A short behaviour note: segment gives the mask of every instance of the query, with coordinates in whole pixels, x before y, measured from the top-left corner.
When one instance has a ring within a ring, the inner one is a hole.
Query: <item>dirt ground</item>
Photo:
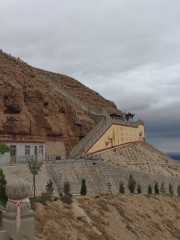
[[[151,240],[167,240],[171,240],[180,239],[180,198],[176,196],[171,197],[164,195],[141,195],[134,194],[124,195],[113,195],[94,197],[96,196],[73,197],[73,202],[71,205],[64,203],[60,200],[51,202],[47,202],[47,206],[37,202],[36,209],[36,235],[39,239],[48,240]]]

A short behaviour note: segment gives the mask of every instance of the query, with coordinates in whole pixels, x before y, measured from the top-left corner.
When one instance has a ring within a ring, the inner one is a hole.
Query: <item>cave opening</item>
[[[21,113],[21,110],[18,109],[13,107],[14,106],[6,106],[6,109],[4,110],[4,114],[17,114]]]
[[[8,96],[4,96],[4,100],[7,100],[8,98]]]
[[[43,105],[45,107],[47,107],[49,103],[48,102],[44,102]]]

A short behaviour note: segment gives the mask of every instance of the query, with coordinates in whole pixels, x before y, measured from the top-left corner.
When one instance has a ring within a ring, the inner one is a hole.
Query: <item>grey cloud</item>
[[[153,1],[131,0],[127,1],[121,0],[108,1],[104,0],[95,0],[89,1],[79,0],[75,1],[71,0],[55,0],[51,1],[47,0],[15,0],[2,0],[0,12],[0,47],[6,52],[21,58],[33,66],[56,72],[62,73],[75,78],[117,104],[118,108],[124,111],[131,111],[136,113],[136,117],[144,119],[146,126],[147,137],[162,149],[167,145],[174,149],[179,149],[178,141],[174,142],[171,133],[177,139],[179,124],[180,115],[179,111],[180,105],[180,45],[179,40],[180,34],[179,21],[180,1],[163,0]],[[158,145],[158,141],[163,135],[162,142]],[[168,139],[176,145],[169,144]]]

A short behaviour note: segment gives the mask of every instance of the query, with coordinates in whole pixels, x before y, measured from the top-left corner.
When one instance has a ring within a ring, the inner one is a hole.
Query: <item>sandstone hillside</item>
[[[95,108],[102,112],[103,108],[111,112],[118,112],[117,108],[114,103],[105,99],[96,92],[88,88],[76,80],[66,76],[34,68],[17,58],[15,58],[5,53],[1,49],[0,54],[0,117],[0,139],[29,140],[59,141],[64,143],[67,150],[71,149],[74,145],[92,129],[102,116],[101,114],[97,115],[92,111],[88,111],[75,103],[62,93],[62,91],[68,91],[69,94],[85,104],[90,109]]]
[[[180,227],[179,223],[180,215],[180,204],[179,197],[171,197],[163,195],[158,196],[154,195],[149,196],[147,195],[110,195],[108,196],[101,196],[97,199],[95,196],[81,197],[73,197],[73,204],[70,205],[63,203],[59,200],[55,202],[48,202],[45,206],[40,203],[37,204],[36,211],[36,234],[40,239],[47,240],[51,239],[52,240],[135,240],[139,239],[146,240],[178,240],[180,235]]]

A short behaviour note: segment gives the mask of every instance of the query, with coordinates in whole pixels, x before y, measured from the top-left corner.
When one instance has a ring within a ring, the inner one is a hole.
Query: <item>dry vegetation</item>
[[[180,203],[179,198],[175,196],[171,197],[164,195],[154,196],[156,195],[110,195],[108,196],[101,196],[97,198],[95,196],[77,197],[73,197],[73,203],[69,205],[59,200],[54,202],[48,202],[46,206],[42,205],[41,203],[37,203],[36,210],[36,235],[44,240],[115,240],[130,240],[141,239],[145,240],[149,239],[158,240],[162,239],[163,240],[167,239],[169,240],[180,239],[180,227],[179,223],[180,217]]]

